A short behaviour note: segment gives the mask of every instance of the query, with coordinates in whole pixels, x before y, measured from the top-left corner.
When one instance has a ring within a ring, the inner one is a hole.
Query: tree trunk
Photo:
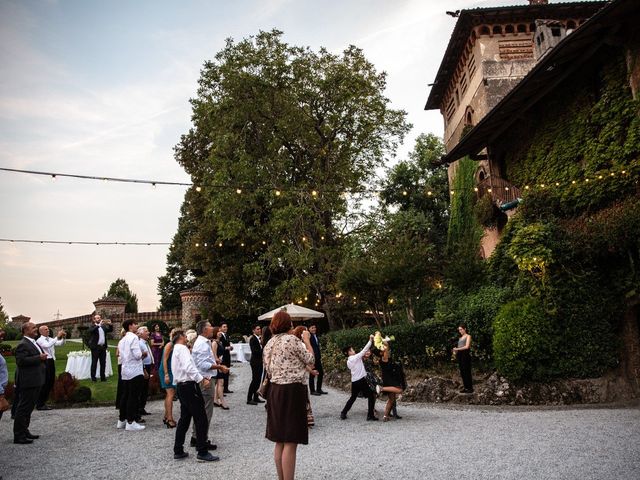
[[[413,303],[411,297],[406,298],[406,312],[408,320],[412,323],[415,324],[415,313]]]

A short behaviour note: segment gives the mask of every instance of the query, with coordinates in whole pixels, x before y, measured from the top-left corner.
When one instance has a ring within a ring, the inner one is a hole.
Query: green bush
[[[450,292],[437,302],[435,317],[436,321],[442,322],[450,327],[450,331],[455,334],[457,326],[464,322],[467,326],[468,332],[472,337],[472,356],[482,362],[489,363],[492,357],[492,324],[501,306],[509,300],[510,294],[510,289],[491,285],[487,285],[469,293],[464,294],[457,291]]]
[[[81,385],[76,388],[71,395],[70,399],[74,403],[84,403],[88,402],[91,398],[92,394],[91,390],[88,386]]]
[[[22,334],[20,330],[16,328],[8,326],[4,326],[5,336],[5,340],[9,341],[16,340],[21,340],[22,338]]]
[[[455,327],[448,323],[430,320],[426,322],[411,324],[392,325],[384,328],[382,332],[385,335],[394,336],[396,340],[391,343],[391,347],[394,357],[410,368],[424,368],[451,361],[451,340],[456,334]],[[324,336],[323,349],[323,364],[327,370],[346,370],[346,359],[342,351],[345,346],[353,346],[357,352],[364,347],[368,340],[369,335],[376,331],[377,327],[371,326],[331,332]]]
[[[13,348],[11,344],[5,343],[0,343],[0,352],[12,352]]]
[[[558,332],[538,299],[530,297],[525,297],[505,304],[500,310],[494,322],[493,350],[495,365],[499,373],[512,380],[543,380],[550,377],[555,373],[553,369],[557,353]]]

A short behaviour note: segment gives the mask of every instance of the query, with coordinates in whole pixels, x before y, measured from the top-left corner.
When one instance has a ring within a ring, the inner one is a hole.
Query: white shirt
[[[103,328],[100,326],[99,325],[97,329],[98,331],[98,339],[97,344],[100,345],[105,345],[105,334]]]
[[[199,372],[191,355],[188,348],[184,345],[180,344],[174,344],[172,353],[171,364],[171,368],[173,379],[176,384],[188,381],[193,381],[198,382],[202,381],[203,377]]]
[[[55,347],[58,346],[64,345],[65,341],[64,338],[53,338],[46,336],[42,335],[35,341],[47,355],[47,359],[56,359],[55,354]]]
[[[139,337],[141,351],[143,352],[147,352],[147,356],[143,360],[143,365],[151,365],[154,363],[152,354],[151,353],[150,349],[147,342],[143,339]]]
[[[212,366],[217,364],[213,354],[211,341],[202,335],[199,335],[194,343],[192,350],[192,356],[197,369],[204,378],[217,377],[217,371],[210,368]]]
[[[139,338],[132,332],[127,332],[118,345],[122,368],[121,369],[121,376],[123,380],[130,380],[138,376],[143,374],[142,351],[141,351]]]
[[[359,353],[348,357],[347,362],[347,366],[351,372],[351,381],[355,382],[365,377],[366,375],[366,370],[364,366],[362,358],[365,354],[370,348],[372,344],[371,339]]]

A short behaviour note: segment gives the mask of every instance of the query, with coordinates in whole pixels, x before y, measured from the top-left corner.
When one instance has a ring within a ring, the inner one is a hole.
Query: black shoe
[[[195,447],[196,445],[196,439],[192,437],[190,440],[190,445],[191,447]]]
[[[34,441],[26,438],[20,438],[18,439],[14,438],[14,444],[32,444],[33,442]]]
[[[142,415],[150,415],[150,413],[148,412],[144,409],[140,411],[139,414]]]
[[[258,405],[258,402],[257,402],[253,400],[248,400],[246,403],[249,405]]]
[[[318,390],[318,393],[322,395],[325,395],[329,393],[329,392],[324,391],[322,390]]]
[[[90,380],[93,382],[97,382],[97,379],[93,378]]]
[[[342,420],[346,420],[347,418],[347,417],[346,413],[341,413],[340,415],[340,419]]]
[[[107,382],[107,379],[105,378],[101,378],[101,380],[99,381],[103,382]]]
[[[235,392],[228,390],[227,390],[223,390],[223,393],[227,393],[230,394]]]
[[[36,410],[41,411],[45,411],[52,410],[52,408],[45,404],[46,405],[44,405],[37,407],[36,406]]]
[[[180,453],[175,453],[174,455],[174,459],[178,460],[186,458],[189,456],[188,452],[184,452],[184,451]]]
[[[218,461],[219,457],[213,455],[208,452],[204,453],[206,454],[197,454],[197,460],[200,462],[209,462]]]
[[[259,404],[260,403],[266,403],[265,401],[258,398],[254,398],[253,401]]]
[[[319,392],[312,392],[310,394],[315,396],[319,396],[322,394]]]
[[[32,440],[39,439],[40,437],[40,435],[34,435],[29,432],[27,432],[26,437],[27,439]]]
[[[374,416],[368,416],[366,420],[369,421],[378,421],[378,418]]]
[[[215,450],[217,449],[217,445],[211,443],[208,439],[204,447],[208,450]],[[192,437],[190,441],[190,446],[192,447],[196,447],[196,439]]]

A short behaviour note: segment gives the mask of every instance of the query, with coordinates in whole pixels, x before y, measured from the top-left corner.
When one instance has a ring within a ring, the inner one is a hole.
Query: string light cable
[[[168,242],[115,242],[93,241],[69,241],[47,240],[16,239],[15,239],[0,238],[0,242],[13,243],[47,244],[81,245],[119,245],[128,246],[132,245],[139,246],[167,246],[172,244]]]

